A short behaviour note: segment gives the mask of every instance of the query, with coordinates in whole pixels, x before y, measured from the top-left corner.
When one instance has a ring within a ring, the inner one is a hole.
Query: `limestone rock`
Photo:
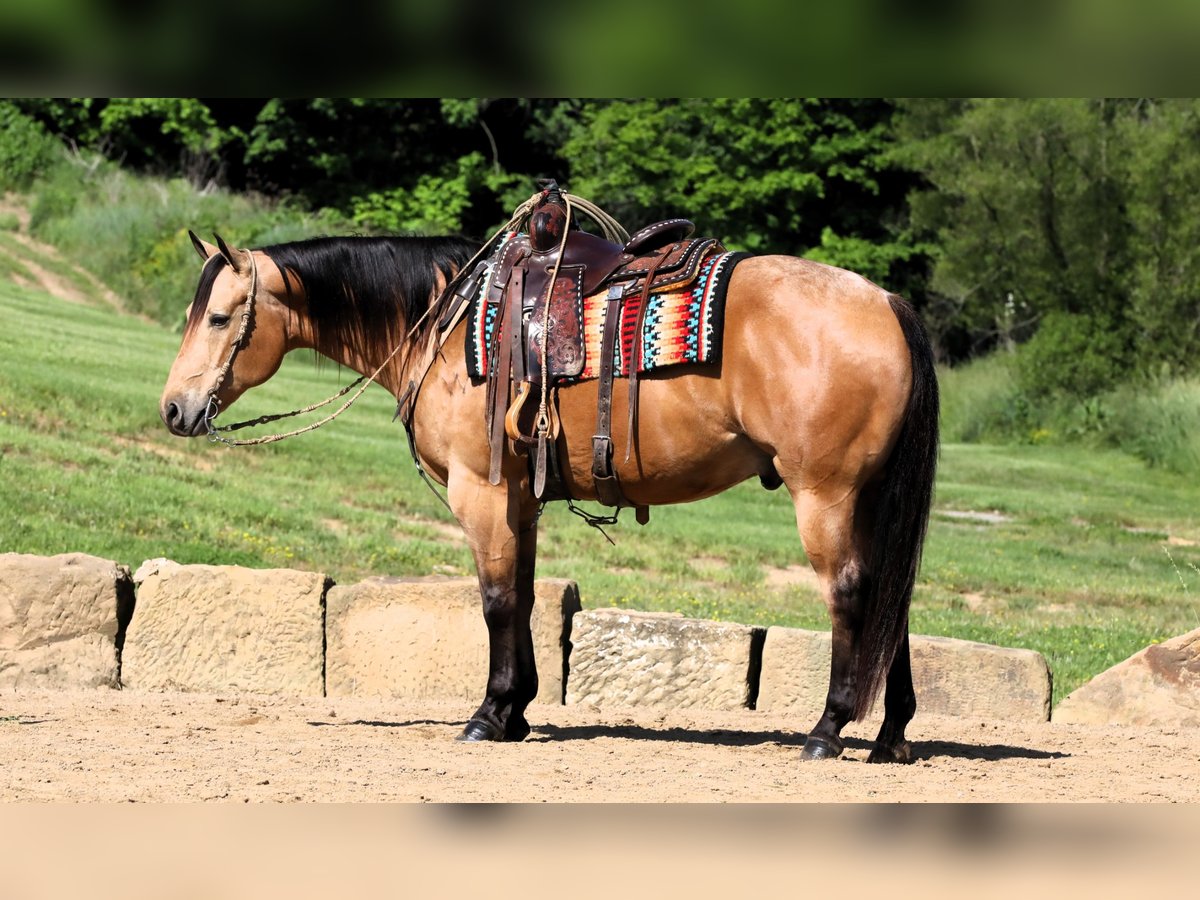
[[[0,688],[30,687],[60,689],[119,685],[119,646],[132,610],[133,590],[128,568],[112,561],[77,553],[47,557],[12,553],[0,554]]]
[[[477,579],[434,579],[375,577],[353,585],[335,586],[328,594],[326,680],[329,696],[379,696],[412,699],[443,699],[477,703],[483,699],[488,675],[488,636]],[[581,608],[576,583],[560,579],[539,579],[535,585],[535,606],[530,620],[540,687],[536,702],[562,704],[564,667],[572,615]]]
[[[669,706],[678,708],[739,709],[750,705],[751,685],[760,657],[763,630],[731,623],[705,621],[669,614],[603,609],[578,613],[574,619],[566,703],[602,706]]]
[[[180,565],[157,561],[138,570],[143,579],[138,592],[136,613],[128,629],[123,657],[122,682],[128,688],[143,690],[174,690],[216,692],[239,691],[284,695],[317,696],[323,695],[323,612],[327,578],[324,574],[283,569],[254,570],[237,566]]]
[[[1036,651],[1000,647],[981,643],[934,636],[911,635],[910,642],[913,679],[919,713],[1024,721],[1048,721],[1051,698],[1051,676],[1044,658]],[[791,710],[797,713],[801,722],[814,724],[824,710],[830,670],[831,634],[792,628],[769,627],[764,648],[757,709],[770,711]],[[878,723],[884,718],[882,693],[868,722]]]
[[[1053,719],[1057,723],[1189,727],[1200,727],[1200,628],[1147,648],[1101,673],[1066,697],[1054,711]]]

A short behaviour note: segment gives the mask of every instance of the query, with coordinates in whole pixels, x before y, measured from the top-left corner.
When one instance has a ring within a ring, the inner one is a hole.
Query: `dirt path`
[[[1106,729],[1076,726],[1018,725],[920,716],[910,729],[918,761],[910,767],[866,766],[868,744],[853,726],[847,754],[835,763],[804,764],[798,758],[803,735],[787,717],[755,712],[722,713],[543,707],[530,709],[535,732],[521,745],[463,745],[452,741],[467,710],[463,704],[96,691],[0,694],[0,800],[93,801],[638,801],[1200,801],[1200,730]]]
[[[119,297],[90,272],[63,257],[56,248],[32,237],[29,232],[31,219],[28,208],[13,194],[0,195],[0,216],[14,216],[18,227],[10,234],[21,250],[0,246],[0,253],[10,256],[32,277],[33,282],[14,273],[12,279],[25,287],[36,288],[68,302],[86,305],[103,305],[122,312],[126,306]],[[49,270],[43,263],[48,261],[72,274],[78,283],[74,284],[60,273]],[[87,290],[81,290],[79,285],[86,285]]]

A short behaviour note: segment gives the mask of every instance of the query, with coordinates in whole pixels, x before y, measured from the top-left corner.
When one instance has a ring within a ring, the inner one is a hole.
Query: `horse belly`
[[[717,371],[688,366],[641,379],[637,419],[632,447],[630,443],[628,381],[620,378],[613,386],[611,434],[613,461],[623,494],[631,503],[652,505],[686,502],[714,495],[754,475],[770,473],[770,458],[739,432],[730,415]],[[560,451],[565,450],[564,480],[571,495],[583,499],[596,498],[592,472],[598,386],[595,382],[586,382],[559,390],[559,411],[562,424]]]

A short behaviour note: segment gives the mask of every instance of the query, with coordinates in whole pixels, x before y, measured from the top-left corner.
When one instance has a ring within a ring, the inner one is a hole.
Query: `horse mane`
[[[411,326],[426,313],[437,294],[439,272],[447,283],[478,249],[479,244],[460,237],[359,237],[319,237],[260,248],[280,269],[290,296],[294,286],[303,291],[318,346],[344,345],[364,359],[378,359],[390,352]],[[213,255],[204,266],[185,328],[190,331],[205,315],[214,282],[228,263],[221,255]],[[414,336],[414,346],[422,342],[437,325],[437,315],[429,315]]]
[[[403,330],[412,327],[427,311],[437,297],[439,273],[446,284],[478,249],[478,244],[462,237],[320,237],[261,248],[282,272],[290,296],[293,276],[304,293],[318,346],[345,346],[364,359],[382,359],[404,336]],[[413,337],[415,345],[421,343],[437,326],[437,316],[429,315]]]

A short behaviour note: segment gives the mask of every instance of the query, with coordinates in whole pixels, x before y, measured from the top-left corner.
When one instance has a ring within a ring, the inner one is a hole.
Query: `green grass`
[[[179,341],[167,328],[104,309],[72,305],[0,280],[0,497],[0,550],[47,554],[78,550],[132,564],[157,556],[193,562],[295,567],[322,571],[345,583],[373,574],[472,573],[470,558],[450,516],[416,477],[390,395],[373,387],[349,413],[319,431],[271,446],[234,449],[170,437],[157,418],[158,397]],[[1200,541],[1200,484],[1116,451],[1050,446],[1003,447],[949,443],[944,446],[934,515],[912,616],[912,630],[1037,649],[1046,655],[1055,674],[1056,698],[1149,643],[1200,626],[1200,548],[1180,541]],[[756,624],[828,628],[824,607],[816,593],[802,584],[771,588],[767,575],[804,560],[786,491],[768,493],[752,481],[702,503],[653,509],[650,525],[639,529],[630,516],[612,530],[615,548],[558,504],[547,509],[540,533],[539,575],[577,579],[585,605],[667,610]],[[238,402],[239,416],[291,409],[327,395],[351,376],[302,358],[289,360],[276,378]],[[954,511],[997,512],[1006,518],[995,525],[951,516]],[[191,295],[169,298],[182,310]]]
[[[64,258],[86,269],[124,298],[130,310],[176,327],[199,275],[200,263],[185,234],[189,227],[209,239],[216,230],[236,246],[262,246],[325,232],[347,232],[351,223],[329,211],[307,213],[285,202],[275,202],[261,196],[222,191],[200,192],[184,180],[134,175],[109,162],[83,154],[66,156],[32,185],[27,199],[31,210],[31,235],[55,246]]]

